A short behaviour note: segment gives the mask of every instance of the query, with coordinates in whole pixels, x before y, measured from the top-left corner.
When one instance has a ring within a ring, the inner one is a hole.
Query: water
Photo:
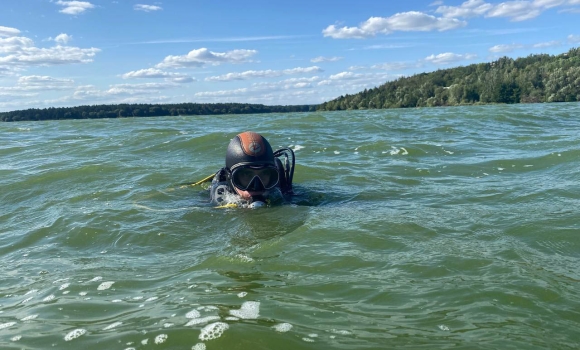
[[[579,103],[258,115],[240,115],[5,123],[0,124],[0,343],[1,349],[404,349],[578,349],[580,339],[580,235],[578,175],[580,171],[580,107]],[[275,148],[290,146],[296,150],[295,197],[290,204],[254,210],[213,209],[203,188],[179,188],[178,184],[203,178],[223,166],[228,140],[245,129],[263,133]]]

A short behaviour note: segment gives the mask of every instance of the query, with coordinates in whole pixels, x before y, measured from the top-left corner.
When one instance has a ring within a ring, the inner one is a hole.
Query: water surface
[[[580,188],[577,181],[580,170],[580,105],[573,103],[282,114],[205,116],[1,123],[0,130],[0,348],[5,349],[348,349],[577,349],[580,342]],[[290,147],[296,150],[295,198],[281,206],[251,210],[224,210],[211,207],[205,189],[177,186],[204,178],[223,166],[227,144],[239,131],[260,131],[275,148]]]

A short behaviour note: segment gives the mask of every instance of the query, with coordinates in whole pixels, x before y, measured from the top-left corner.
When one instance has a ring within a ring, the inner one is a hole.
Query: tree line
[[[318,106],[317,110],[329,111],[334,110],[423,107],[464,105],[468,104],[566,102],[580,101],[580,48],[574,48],[565,53],[557,55],[538,54],[516,59],[505,57],[489,63],[483,63],[419,74],[408,77],[403,77],[374,88],[356,94],[341,96]]]
[[[49,120],[74,119],[117,118],[130,117],[154,117],[163,116],[196,115],[237,114],[277,113],[298,112],[303,112],[314,111],[317,106],[309,105],[271,106],[256,104],[226,103],[205,104],[191,103],[182,103],[180,104],[129,104],[107,105],[90,105],[74,107],[61,107],[57,108],[53,107],[42,109],[31,109],[6,112],[0,113],[0,121],[26,121]]]

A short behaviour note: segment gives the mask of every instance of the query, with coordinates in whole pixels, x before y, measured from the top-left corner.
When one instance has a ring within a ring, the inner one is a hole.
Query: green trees
[[[285,106],[271,106],[252,104],[226,103],[208,104],[184,103],[182,104],[162,104],[164,105],[140,104],[99,105],[56,108],[52,107],[45,109],[32,109],[0,113],[0,121],[50,120],[65,119],[124,118],[125,117],[147,117],[191,115],[234,114],[275,113],[315,111],[316,106],[307,105]]]
[[[397,108],[447,106],[482,103],[506,103],[569,102],[580,101],[580,48],[573,48],[566,53],[555,56],[543,54],[514,59],[503,57],[493,62],[476,64],[400,78],[375,88],[353,95],[346,95],[319,105],[317,110],[333,110],[379,108]]]

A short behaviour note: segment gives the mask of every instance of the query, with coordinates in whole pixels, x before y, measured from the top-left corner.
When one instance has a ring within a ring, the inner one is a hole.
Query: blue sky
[[[310,0],[297,0],[281,2],[261,0],[168,0],[164,1],[100,0],[76,1],[52,0],[3,0],[0,4],[0,111],[34,108],[120,103],[242,102],[273,105],[315,104],[377,86],[401,76],[493,60],[501,56],[520,57],[536,53],[560,54],[580,45],[580,0],[527,0],[502,2],[489,0],[445,1]]]

